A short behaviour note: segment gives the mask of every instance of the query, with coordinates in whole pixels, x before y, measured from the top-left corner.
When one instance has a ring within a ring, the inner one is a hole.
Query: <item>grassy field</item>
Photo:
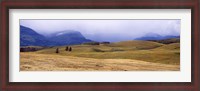
[[[75,45],[70,47],[72,47],[72,51],[71,52],[67,51],[65,51],[65,46],[54,47],[48,48],[34,52],[26,52],[20,53],[20,69],[21,71],[34,70],[42,71],[49,70],[54,70],[58,71],[62,70],[75,71],[75,70],[82,71],[94,70],[109,71],[116,70],[114,71],[119,71],[150,70],[180,70],[180,43],[176,43],[164,44],[156,42],[148,41],[125,41],[121,42],[113,43],[109,44],[93,45]],[[55,53],[57,47],[58,49],[59,47],[59,53]]]

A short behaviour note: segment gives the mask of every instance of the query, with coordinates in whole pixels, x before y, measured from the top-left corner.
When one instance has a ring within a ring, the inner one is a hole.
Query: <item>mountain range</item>
[[[155,33],[147,33],[147,34],[141,37],[136,38],[133,40],[160,40],[174,38],[180,38],[180,36],[167,35],[163,36],[160,35]]]
[[[91,42],[91,40],[85,38],[80,32],[71,30],[61,31],[63,32],[58,32],[54,33],[49,36],[47,36],[47,37],[40,34],[36,32],[32,29],[24,26],[20,26],[20,46],[57,46],[68,45],[81,44],[87,42]]]
[[[61,31],[53,33],[47,36],[42,35],[36,32],[32,29],[24,26],[20,26],[20,46],[56,46],[71,45],[82,44],[88,42],[94,42],[94,41],[87,39],[79,32],[78,31],[70,30]],[[174,38],[180,38],[180,36],[172,36],[170,35],[162,36],[158,34],[154,33],[149,33],[145,35],[132,40],[160,40]]]

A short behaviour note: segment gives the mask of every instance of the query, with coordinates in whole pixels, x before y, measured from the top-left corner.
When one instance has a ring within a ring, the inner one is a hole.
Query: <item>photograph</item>
[[[19,19],[20,41],[20,71],[180,71],[180,43],[181,23],[181,19]]]
[[[1,90],[12,91],[17,90],[21,91],[32,90],[47,91],[51,90],[62,91],[74,90],[95,91],[103,90],[114,91],[118,90],[143,91],[200,91],[199,85],[200,83],[199,77],[200,73],[199,40],[199,20],[200,10],[198,0],[185,0],[184,2],[179,0],[163,0],[159,1],[151,0],[85,0],[47,0],[27,1],[21,0],[17,2],[16,0],[4,0],[0,2],[1,14],[1,48],[1,82]]]

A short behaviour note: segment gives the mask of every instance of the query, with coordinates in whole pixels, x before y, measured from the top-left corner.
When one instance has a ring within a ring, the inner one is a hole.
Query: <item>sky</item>
[[[136,38],[144,36],[150,33],[153,34],[158,34],[162,36],[170,35],[175,36],[179,36],[180,34],[180,29],[181,23],[180,25],[181,20],[172,20],[166,19],[168,20],[20,20],[20,25],[27,27],[28,27],[34,30],[38,33],[43,35],[46,36],[50,35],[50,34],[62,31],[66,31],[70,30],[79,31],[82,35],[88,39],[90,39],[96,41],[108,41],[112,42],[128,40],[132,40]]]

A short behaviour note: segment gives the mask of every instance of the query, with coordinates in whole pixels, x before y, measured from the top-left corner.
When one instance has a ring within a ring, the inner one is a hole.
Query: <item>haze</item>
[[[147,34],[152,33],[158,34],[162,36],[170,35],[175,36],[179,36],[180,34],[180,20],[20,20],[20,25],[22,25],[28,27],[45,36],[47,36],[53,33],[66,30],[71,30],[78,31],[83,34],[82,35],[88,39],[90,39],[96,41],[108,41],[112,42],[128,40],[132,40],[139,37],[144,36]]]

